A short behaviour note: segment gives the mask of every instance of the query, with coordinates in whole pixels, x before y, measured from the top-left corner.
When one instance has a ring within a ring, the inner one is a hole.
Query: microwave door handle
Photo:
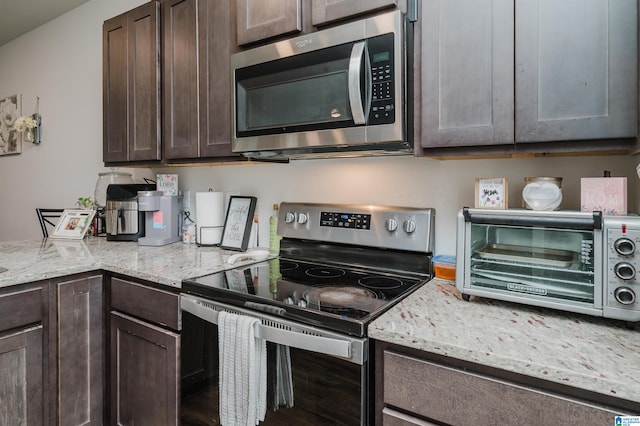
[[[362,66],[363,60],[362,60],[365,50],[365,41],[354,43],[350,56],[348,74],[348,92],[352,115],[355,125],[362,125],[366,123],[364,110],[362,100],[361,86],[360,83],[363,71]]]

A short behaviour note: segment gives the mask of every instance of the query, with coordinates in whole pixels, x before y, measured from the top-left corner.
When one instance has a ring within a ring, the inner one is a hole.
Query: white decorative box
[[[178,196],[178,174],[157,174],[156,184],[156,188],[158,191],[162,191],[164,195],[171,196]]]

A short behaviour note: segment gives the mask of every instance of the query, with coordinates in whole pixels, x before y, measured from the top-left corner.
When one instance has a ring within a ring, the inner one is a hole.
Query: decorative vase
[[[23,133],[23,137],[24,141],[33,143],[35,140],[35,134],[34,129],[25,129]]]

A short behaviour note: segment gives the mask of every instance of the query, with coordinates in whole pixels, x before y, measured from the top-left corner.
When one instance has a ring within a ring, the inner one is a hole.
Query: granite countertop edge
[[[640,404],[640,330],[629,329],[624,322],[568,312],[472,297],[470,301],[464,301],[452,281],[434,279],[422,286],[369,325],[368,336],[374,339],[426,352],[453,358],[578,388]]]

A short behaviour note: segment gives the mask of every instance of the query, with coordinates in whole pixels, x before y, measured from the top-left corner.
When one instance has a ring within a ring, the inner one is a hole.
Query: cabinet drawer
[[[385,407],[382,412],[382,418],[383,426],[437,426],[433,423],[431,423],[397,411],[391,409],[387,407]]]
[[[152,288],[139,284],[112,277],[110,290],[111,300],[111,308],[132,315],[136,317],[168,327],[174,330],[180,330],[180,320],[179,295],[169,292]]]
[[[7,294],[0,295],[0,331],[8,330],[14,328],[37,322],[41,322],[43,317],[43,312],[42,308],[44,299],[43,288],[31,288],[33,289],[15,291]]]
[[[426,361],[391,352],[384,351],[384,403],[436,421],[453,425],[488,426],[499,424],[511,424],[536,426],[545,424],[611,424],[614,416],[624,414],[584,402],[552,394],[468,372],[439,365]]]

